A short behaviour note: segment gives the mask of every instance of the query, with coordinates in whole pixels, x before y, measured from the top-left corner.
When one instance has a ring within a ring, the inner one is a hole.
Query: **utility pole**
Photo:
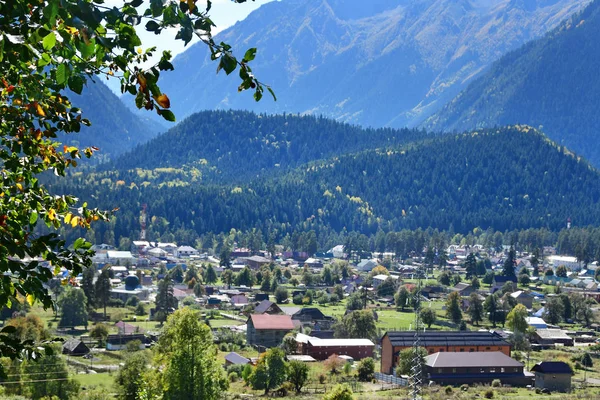
[[[417,277],[416,290],[413,296],[414,318],[414,330],[415,328],[413,343],[413,355],[410,380],[410,394],[412,399],[415,400],[421,399],[423,373],[423,369],[420,345],[420,336],[421,322],[420,317],[421,301],[422,279],[423,268],[421,264],[417,269],[416,273]]]

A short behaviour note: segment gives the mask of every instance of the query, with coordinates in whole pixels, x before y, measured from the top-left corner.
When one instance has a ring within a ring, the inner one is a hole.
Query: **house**
[[[231,297],[230,301],[233,306],[244,306],[248,304],[249,303],[248,299],[245,295],[241,294],[239,294]]]
[[[528,325],[533,328],[538,329],[547,329],[547,325],[545,321],[542,318],[533,316],[534,317],[527,317],[526,320]]]
[[[73,356],[82,356],[89,353],[90,349],[88,347],[84,342],[78,339],[69,339],[64,342],[62,346],[62,354],[65,354]]]
[[[225,356],[225,364],[226,366],[231,365],[244,365],[249,364],[251,363],[250,359],[247,358],[242,356],[235,352],[231,352],[226,355]]]
[[[513,286],[513,290],[510,291],[516,291],[517,285],[517,277],[515,276],[505,276],[495,275],[493,279],[491,288],[490,293],[494,293],[497,291],[502,289],[504,285],[508,282],[512,282]]]
[[[263,300],[255,307],[254,314],[269,314],[273,315],[278,314],[283,314],[283,312],[279,306],[275,303],[269,300]]]
[[[190,246],[179,246],[181,247],[177,247],[173,253],[174,256],[180,258],[187,258],[189,257],[198,255],[199,253],[196,249]]]
[[[465,353],[455,352],[438,352],[425,357],[426,372],[429,380],[441,385],[455,385],[479,383],[489,384],[496,379],[500,380],[502,384],[507,384],[513,386],[526,386],[532,383],[533,375],[524,371],[524,365],[500,351],[491,351],[489,352],[469,352]]]
[[[118,251],[110,250],[105,253],[101,254],[97,254],[94,257],[94,261],[98,263],[102,262],[102,263],[114,265],[136,265],[136,259],[130,251]]]
[[[378,264],[377,260],[371,259],[369,260],[363,260],[357,264],[357,270],[363,272],[371,272]]]
[[[252,257],[247,257],[243,258],[244,262],[252,269],[257,270],[261,268],[262,266],[267,265],[271,263],[271,260],[267,258],[260,256],[250,256]]]
[[[299,321],[303,324],[313,324],[313,329],[318,330],[329,330],[335,321],[333,317],[325,315],[322,312],[319,308],[311,307],[307,307],[305,308],[301,308],[291,315],[293,321]]]
[[[308,266],[309,268],[318,269],[323,268],[323,263],[321,260],[314,258],[308,258],[304,263],[304,265]]]
[[[110,297],[114,299],[119,299],[126,303],[128,299],[134,296],[143,301],[148,300],[149,296],[149,290],[144,288],[132,288],[125,285],[120,286],[115,288],[110,288]]]
[[[267,348],[279,346],[281,343],[285,335],[294,329],[294,325],[290,316],[286,315],[277,315],[261,314],[263,315],[252,314],[247,321],[247,330],[246,335],[248,344]]]
[[[344,250],[344,246],[342,245],[338,245],[334,247],[328,252],[331,252],[333,255],[333,257],[340,259],[345,257]]]
[[[475,352],[484,352],[499,351],[510,357],[511,352],[511,345],[497,333],[485,331],[427,331],[418,333],[421,344],[427,351],[429,355],[438,352],[458,352],[462,353]],[[399,362],[399,355],[402,350],[413,347],[415,331],[390,331],[385,333],[381,340],[381,372],[391,374]]]
[[[516,300],[517,303],[520,304],[524,305],[527,309],[532,309],[534,296],[530,293],[525,291],[518,291],[510,294],[511,297]]]
[[[471,293],[475,292],[475,290],[469,283],[463,282],[459,282],[451,289],[459,293],[461,297],[465,297],[470,296]]]
[[[436,299],[441,298],[443,293],[444,293],[444,289],[442,287],[438,286],[427,286],[423,288],[421,292],[422,296],[428,299]]]
[[[308,355],[318,360],[324,360],[333,354],[340,356],[349,356],[356,360],[359,360],[364,358],[373,356],[374,344],[371,340],[365,339],[321,339],[313,337],[309,337],[303,349],[303,354]]]
[[[566,331],[559,329],[537,329],[534,334],[533,341],[540,345],[547,346],[553,346],[557,344],[567,346],[573,346],[574,342],[573,338],[567,335]]]
[[[585,290],[590,291],[598,291],[598,284],[594,282],[589,282],[585,288]]]
[[[133,341],[140,341],[139,349],[143,350],[145,347],[146,338],[144,334],[129,334],[125,335],[119,334],[111,334],[113,335],[108,335],[107,340],[106,349],[112,351],[121,350],[125,349],[127,344]]]
[[[126,335],[136,333],[143,333],[144,331],[141,327],[123,322],[124,321],[120,321],[114,324],[114,325],[117,329],[118,327],[119,334],[123,335],[124,334]]]
[[[535,373],[535,388],[546,389],[553,391],[567,392],[571,390],[571,379],[573,372],[567,363],[559,361],[544,361],[537,364],[530,370]]]
[[[374,289],[376,289],[389,278],[393,279],[394,281],[395,286],[397,287],[401,281],[398,276],[392,275],[379,274],[379,275],[374,276],[372,279],[372,285]]]
[[[555,271],[558,266],[563,265],[569,270],[573,271],[577,271],[582,270],[583,262],[579,261],[576,257],[568,256],[552,255],[547,258],[548,261],[552,266]]]

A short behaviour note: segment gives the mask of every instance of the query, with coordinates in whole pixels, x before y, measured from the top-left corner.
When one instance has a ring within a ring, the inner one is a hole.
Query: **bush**
[[[147,314],[145,310],[145,308],[142,303],[138,303],[138,304],[135,310],[135,315],[139,316],[143,316]]]
[[[284,397],[288,395],[288,393],[294,392],[296,390],[295,389],[294,385],[290,382],[284,382],[277,391],[280,396]]]
[[[108,301],[107,305],[111,307],[124,307],[125,303],[120,299],[112,299],[112,298]]]
[[[325,374],[319,374],[318,379],[318,380],[320,384],[324,384],[327,380],[327,378]]]
[[[446,386],[445,390],[445,394],[448,395],[452,394],[453,390],[453,389],[450,385]]]
[[[249,383],[249,379],[253,371],[253,367],[249,364],[246,364],[243,369],[241,376],[247,386]]]
[[[140,300],[139,299],[137,296],[133,296],[129,298],[126,303],[127,306],[136,307],[139,303]]]
[[[492,387],[497,388],[497,387],[501,387],[501,381],[498,379],[494,379],[492,382]]]
[[[326,394],[323,398],[323,400],[353,400],[354,398],[353,393],[349,386],[345,385],[337,385],[332,391]]]
[[[494,391],[490,389],[485,392],[484,397],[487,399],[492,399],[494,396]]]
[[[282,287],[278,287],[275,292],[275,298],[277,303],[279,304],[283,303],[287,301],[289,295],[287,289],[286,289]]]
[[[461,390],[466,392],[468,390],[469,386],[468,384],[464,384],[460,386],[460,388]]]
[[[227,367],[227,373],[231,374],[232,373],[236,373],[240,378],[243,374],[243,372],[245,365],[237,364],[232,364]]]
[[[369,357],[362,360],[359,365],[357,371],[359,380],[365,382],[371,380],[373,377],[375,369],[375,364],[372,358]]]
[[[235,382],[239,379],[239,375],[235,372],[230,372],[228,376],[229,383],[230,382]]]
[[[303,297],[302,295],[295,295],[292,300],[295,305],[302,305]]]
[[[182,301],[183,305],[186,306],[190,306],[195,304],[196,303],[195,298],[194,296],[186,296]]]
[[[128,352],[135,352],[139,351],[141,346],[142,346],[142,342],[139,340],[135,340],[128,342],[125,346],[125,350]]]

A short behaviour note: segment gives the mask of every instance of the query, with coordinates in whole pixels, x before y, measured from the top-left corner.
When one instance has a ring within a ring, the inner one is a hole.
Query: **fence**
[[[401,386],[408,386],[408,379],[394,376],[392,375],[388,375],[378,372],[377,371],[374,375],[376,380],[391,384]]]

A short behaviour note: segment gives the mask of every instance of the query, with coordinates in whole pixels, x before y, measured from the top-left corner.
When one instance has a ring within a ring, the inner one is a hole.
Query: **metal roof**
[[[360,346],[374,346],[374,344],[371,340],[367,339],[320,339],[311,337],[307,340],[309,344],[315,347],[336,347],[345,346],[349,347]]]
[[[233,364],[246,364],[250,363],[250,359],[244,357],[237,353],[233,352],[230,352],[232,353],[228,353],[225,357],[225,360]]]
[[[433,368],[456,367],[470,367],[474,368],[481,367],[523,367],[523,364],[515,360],[501,352],[498,351],[494,352],[438,352],[425,357],[425,361],[426,365]]]
[[[497,346],[510,346],[498,333],[483,331],[427,331],[425,332],[420,332],[419,336],[422,346],[466,346],[475,345],[480,346],[484,345]],[[392,346],[397,347],[411,347],[414,341],[415,331],[389,331],[383,336],[387,335],[391,342]]]
[[[543,361],[545,362],[540,362],[535,365],[531,370],[531,371],[543,373],[572,374],[573,372],[568,364],[564,362],[560,361],[552,361],[554,362],[547,361]]]
[[[258,315],[254,314],[250,316],[250,317],[255,329],[260,330],[294,330],[294,325],[289,315],[274,315],[264,314]]]

